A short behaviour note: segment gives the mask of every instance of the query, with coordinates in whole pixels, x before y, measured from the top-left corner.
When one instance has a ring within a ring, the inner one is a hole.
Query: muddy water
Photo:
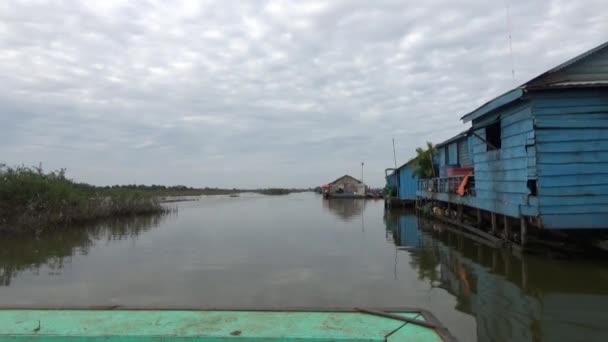
[[[244,195],[240,197],[203,197],[198,201],[169,204],[178,207],[178,214],[166,216],[116,220],[33,238],[2,237],[0,241],[0,307],[26,306],[47,307],[118,305],[148,307],[265,308],[303,307],[422,307],[430,310],[462,341],[608,341],[608,267],[605,263],[516,256],[467,240],[443,225],[423,220],[408,212],[385,212],[381,201],[345,200],[326,201],[313,193],[281,196]]]

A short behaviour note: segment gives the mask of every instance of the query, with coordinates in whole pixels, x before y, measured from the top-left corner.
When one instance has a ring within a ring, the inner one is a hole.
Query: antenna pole
[[[397,167],[396,156],[395,145],[395,141],[394,136],[392,140],[393,145],[394,161],[394,166],[396,170]]]

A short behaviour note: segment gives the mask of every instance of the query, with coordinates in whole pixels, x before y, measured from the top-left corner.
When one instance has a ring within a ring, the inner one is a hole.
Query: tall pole
[[[394,165],[395,169],[397,168],[396,157],[395,145],[395,141],[394,136],[392,140],[393,145],[394,161]]]
[[[361,162],[361,182],[363,182],[363,172],[364,162]]]

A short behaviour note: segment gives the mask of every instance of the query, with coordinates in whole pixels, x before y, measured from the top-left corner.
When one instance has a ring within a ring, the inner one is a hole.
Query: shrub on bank
[[[76,223],[108,217],[152,213],[162,213],[168,211],[155,197],[136,190],[124,189],[101,188],[82,183],[77,183],[65,176],[65,170],[45,172],[40,168],[20,166],[16,167],[9,167],[0,163],[0,229],[19,231],[35,229],[39,230],[43,227]]]

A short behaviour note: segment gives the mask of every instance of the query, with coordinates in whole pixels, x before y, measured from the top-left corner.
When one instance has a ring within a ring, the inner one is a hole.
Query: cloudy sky
[[[489,99],[608,39],[608,17],[605,0],[409,1],[382,0],[288,1],[19,1],[0,1],[0,163],[35,165],[41,162],[46,169],[65,167],[72,178],[97,184],[132,183],[185,184],[195,186],[249,187],[282,186],[306,187],[321,184],[346,173],[361,176],[361,162],[365,162],[364,180],[373,185],[383,185],[384,168],[393,166],[392,136],[396,140],[398,164],[407,161],[426,140],[440,142],[464,129],[458,118]],[[509,47],[509,25],[512,37],[512,56]]]

